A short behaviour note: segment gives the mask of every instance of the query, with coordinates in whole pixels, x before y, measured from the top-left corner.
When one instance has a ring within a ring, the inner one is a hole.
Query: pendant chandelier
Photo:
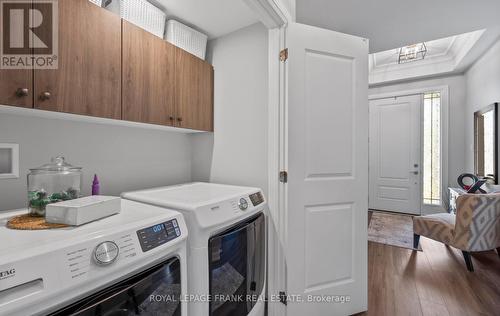
[[[415,61],[422,60],[425,58],[427,52],[427,48],[425,43],[424,42],[420,43],[414,44],[399,48],[398,61],[399,64],[401,64]]]

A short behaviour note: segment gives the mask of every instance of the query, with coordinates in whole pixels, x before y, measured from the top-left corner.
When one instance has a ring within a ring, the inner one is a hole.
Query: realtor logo
[[[2,28],[0,35],[0,69],[56,69],[58,65],[58,5],[57,0],[0,0],[0,24]]]

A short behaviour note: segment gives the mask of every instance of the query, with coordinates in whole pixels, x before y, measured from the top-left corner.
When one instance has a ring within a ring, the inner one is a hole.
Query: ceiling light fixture
[[[427,49],[426,44],[424,42],[420,43],[414,44],[399,48],[398,61],[399,64],[416,61],[418,60],[422,60],[426,57]]]

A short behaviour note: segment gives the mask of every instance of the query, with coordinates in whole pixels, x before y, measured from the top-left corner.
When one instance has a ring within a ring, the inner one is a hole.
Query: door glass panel
[[[166,263],[144,272],[136,276],[100,292],[65,309],[52,315],[98,316],[111,315],[115,316],[126,315],[150,315],[181,316],[181,307],[180,302],[181,288],[180,263],[179,259],[175,258]]]
[[[258,300],[263,289],[265,273],[265,226],[264,217],[262,213],[258,218],[240,225],[230,231],[214,237],[209,240],[210,284],[210,315],[216,316],[245,315],[249,313]]]
[[[424,147],[423,162],[423,203],[430,205],[441,205],[441,97],[440,93],[428,93],[424,95],[424,120],[423,143]]]

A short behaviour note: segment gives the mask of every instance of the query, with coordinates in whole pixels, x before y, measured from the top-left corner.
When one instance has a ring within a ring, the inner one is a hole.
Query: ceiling
[[[166,12],[169,19],[174,18],[208,35],[210,39],[216,38],[257,22],[258,21],[253,12],[242,0],[150,0],[149,1],[162,9]]]
[[[424,60],[420,61],[414,61],[417,63],[427,62],[432,59],[447,55],[450,50],[451,50],[452,44],[456,41],[458,36],[454,36],[445,38],[431,41],[425,43],[427,50]],[[374,68],[398,64],[399,48],[393,49],[376,53],[370,55],[372,59],[372,63]]]
[[[431,0],[405,1],[397,0],[297,0],[296,7],[296,22],[312,25],[370,39],[370,52],[379,52],[416,43],[447,37],[500,25],[500,0]]]
[[[488,42],[487,37],[482,37],[488,32],[481,30],[440,39],[425,42],[427,51],[424,59],[400,64],[398,63],[399,49],[394,49],[370,54],[369,63],[370,70],[369,81],[370,85],[384,84],[390,82],[455,73],[461,72],[469,66],[479,55],[473,52],[473,49],[481,39]],[[476,54],[475,58],[465,58]]]

